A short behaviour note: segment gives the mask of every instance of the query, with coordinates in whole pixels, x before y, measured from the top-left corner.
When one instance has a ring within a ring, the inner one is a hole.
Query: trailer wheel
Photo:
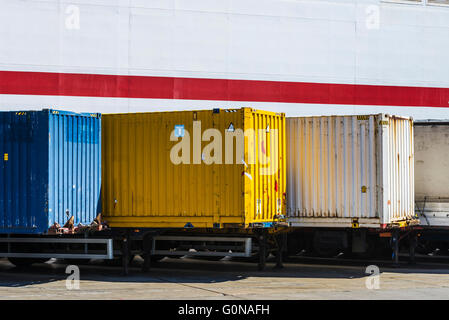
[[[20,258],[10,257],[9,256],[8,261],[13,264],[17,267],[27,267],[35,263],[44,263],[50,259],[46,258]]]

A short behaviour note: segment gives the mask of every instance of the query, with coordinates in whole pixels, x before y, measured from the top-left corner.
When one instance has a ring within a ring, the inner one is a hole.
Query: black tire
[[[40,263],[44,263],[50,259],[46,258],[20,258],[10,257],[9,256],[8,261],[13,264],[17,267],[27,267],[33,265],[31,264]]]

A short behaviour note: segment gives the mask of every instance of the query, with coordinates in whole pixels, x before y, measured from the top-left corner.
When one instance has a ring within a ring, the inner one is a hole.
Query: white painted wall
[[[389,3],[376,0],[127,0],[60,0],[25,1],[21,0],[0,0],[0,70],[10,70],[168,76],[340,83],[449,87],[449,6],[430,6]],[[251,105],[255,107],[286,112],[290,115],[388,112],[412,116],[418,119],[429,118],[448,118],[445,108],[415,108],[352,106],[322,106],[299,104],[260,103],[165,100],[115,99],[40,96],[0,95],[0,109],[40,108],[44,105],[78,111],[116,112],[143,111],[158,109],[202,108]],[[376,17],[377,9],[379,14],[378,27]]]

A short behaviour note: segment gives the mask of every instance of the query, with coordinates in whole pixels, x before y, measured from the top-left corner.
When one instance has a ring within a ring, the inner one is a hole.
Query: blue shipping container
[[[0,233],[22,234],[43,234],[56,222],[63,226],[68,220],[67,213],[75,218],[75,224],[90,224],[100,211],[101,165],[101,116],[97,114],[78,114],[69,112],[52,110],[0,112]]]

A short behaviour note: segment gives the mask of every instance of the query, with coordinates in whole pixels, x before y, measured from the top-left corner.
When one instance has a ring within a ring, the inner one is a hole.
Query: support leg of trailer
[[[395,267],[399,267],[399,243],[400,233],[398,229],[397,229],[392,232],[391,244],[392,248],[392,254],[393,266]]]
[[[258,235],[259,251],[259,257],[258,270],[262,272],[265,268],[266,264],[267,240],[267,234],[266,230],[262,230]]]
[[[127,275],[129,274],[129,238],[127,234],[123,239],[122,242],[122,265],[123,269],[122,270],[122,274],[126,276]]]
[[[276,269],[280,269],[283,268],[283,255],[284,249],[286,245],[286,235],[284,234],[282,234],[276,237],[277,250],[276,251],[276,263],[275,267]]]
[[[415,249],[417,245],[417,236],[416,232],[412,231],[409,236],[409,263],[413,265],[416,264],[415,253]]]
[[[153,238],[150,236],[145,236],[143,240],[144,261],[142,268],[142,272],[147,272],[150,270],[151,264],[151,253]]]

